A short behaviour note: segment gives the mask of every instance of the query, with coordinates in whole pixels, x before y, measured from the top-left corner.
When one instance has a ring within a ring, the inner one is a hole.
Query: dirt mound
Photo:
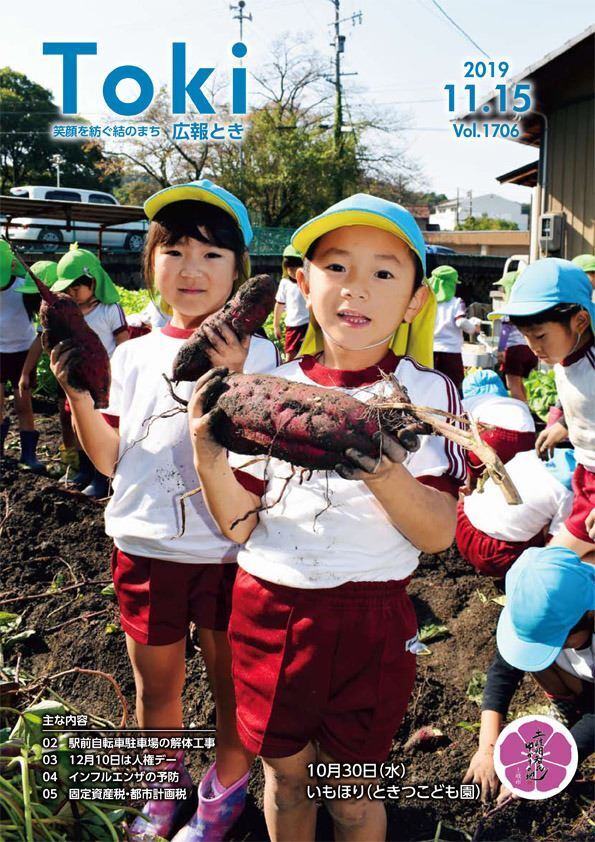
[[[100,592],[110,580],[110,542],[103,532],[103,505],[67,491],[58,481],[21,472],[12,457],[2,462],[3,488],[0,506],[2,533],[2,609],[24,615],[20,629],[35,629],[34,635],[14,644],[6,654],[6,664],[14,665],[19,658],[21,674],[35,681],[76,666],[112,673],[125,695],[134,726],[134,687],[114,599]],[[418,677],[408,712],[392,749],[391,762],[406,764],[405,785],[459,785],[477,741],[477,731],[464,728],[479,722],[479,706],[466,695],[473,671],[486,672],[493,653],[495,627],[500,606],[491,600],[499,595],[492,583],[470,571],[453,549],[438,555],[424,556],[409,589],[416,607],[420,628],[432,624],[448,627],[442,638],[428,644],[432,654],[418,657]],[[591,837],[585,804],[592,792],[592,783],[578,781],[556,798],[541,802],[517,801],[482,821],[483,810],[476,801],[408,799],[388,804],[390,840],[514,840],[518,842],[579,842]],[[70,674],[52,682],[52,687],[82,710],[118,722],[121,710],[109,683],[88,675]],[[188,639],[188,677],[183,699],[187,723],[199,727],[214,726],[214,710],[199,649]],[[255,763],[248,807],[229,837],[234,840],[267,840],[262,812],[262,773]],[[404,753],[404,743],[419,727],[433,724],[443,732],[449,743],[430,752]],[[42,440],[51,456],[58,452],[57,419],[48,406],[48,414],[39,418]],[[544,703],[527,678],[514,698],[513,714]],[[213,759],[209,752],[194,754],[189,760],[195,781]],[[318,840],[333,839],[329,815],[320,811],[317,833]],[[9,440],[8,456],[15,455],[14,434]],[[589,770],[583,765],[578,777],[587,778]]]

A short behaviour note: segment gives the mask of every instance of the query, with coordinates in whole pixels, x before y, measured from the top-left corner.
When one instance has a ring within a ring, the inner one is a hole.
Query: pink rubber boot
[[[199,785],[198,791],[199,805],[196,813],[186,825],[175,835],[172,842],[221,842],[243,811],[245,802],[250,771],[228,788],[223,788],[216,775],[216,764],[212,764]]]
[[[159,837],[168,837],[174,826],[179,812],[186,802],[174,800],[149,800],[141,810],[146,817],[137,816],[127,830],[127,834],[129,842],[151,842]],[[151,783],[145,786],[153,788],[187,788],[190,794],[193,785],[189,774],[184,764],[183,751],[178,751],[174,760],[159,768],[160,771],[175,771],[179,773],[178,783],[167,784],[159,783]]]

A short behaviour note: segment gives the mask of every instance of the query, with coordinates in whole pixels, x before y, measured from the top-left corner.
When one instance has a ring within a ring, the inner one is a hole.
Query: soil
[[[7,653],[5,663],[14,666],[19,659],[21,675],[36,682],[73,667],[102,670],[116,678],[129,707],[129,725],[134,726],[134,686],[114,598],[100,594],[110,579],[110,542],[103,529],[103,505],[65,488],[59,481],[20,470],[17,465],[17,436],[12,432],[7,439],[7,457],[2,461],[3,489],[0,499],[0,521],[2,525],[2,609],[24,615],[21,629],[35,629],[35,634],[15,644]],[[486,672],[494,650],[494,631],[500,607],[491,600],[499,595],[494,583],[474,573],[453,547],[441,555],[424,556],[409,589],[417,611],[419,627],[432,623],[448,626],[447,637],[428,644],[432,654],[418,657],[417,681],[406,716],[393,745],[390,761],[405,764],[404,785],[459,784],[476,747],[477,730],[470,732],[457,723],[479,723],[480,709],[466,694],[473,671]],[[593,789],[593,768],[586,763],[579,767],[576,780],[560,795],[542,802],[516,801],[489,816],[478,801],[405,799],[388,803],[389,840],[499,840],[513,842],[580,842],[590,837],[589,804]],[[110,684],[96,676],[72,673],[51,681],[51,686],[76,707],[118,723],[122,709]],[[188,724],[203,728],[214,727],[214,709],[199,648],[189,636],[184,708]],[[228,838],[232,840],[268,840],[262,812],[262,776],[258,762],[253,771],[247,808]],[[36,406],[41,439],[38,456],[56,461],[59,441],[56,408],[49,403]],[[443,731],[446,740],[434,750],[405,753],[402,747],[418,727],[432,725]],[[535,712],[545,701],[527,677],[515,696],[510,713]],[[195,781],[213,760],[210,751],[187,758]],[[332,826],[326,810],[319,810],[317,840],[332,840]],[[77,581],[85,583],[64,593],[45,591],[65,587]]]

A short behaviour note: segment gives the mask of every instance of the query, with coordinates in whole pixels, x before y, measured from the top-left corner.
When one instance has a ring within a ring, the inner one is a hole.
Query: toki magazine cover
[[[585,1],[479,4],[461,0],[214,0],[88,4],[31,2],[3,9],[0,72],[0,536],[0,836],[7,842],[241,842],[383,842],[587,842],[594,830],[595,404],[594,9]]]

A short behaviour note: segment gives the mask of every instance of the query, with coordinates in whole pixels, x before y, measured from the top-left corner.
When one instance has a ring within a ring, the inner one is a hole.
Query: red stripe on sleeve
[[[234,473],[239,483],[247,490],[260,497],[264,495],[266,488],[266,482],[263,480],[258,478],[247,472],[239,470],[235,470]]]
[[[439,491],[448,493],[458,500],[459,492],[460,487],[463,485],[463,482],[448,474],[444,474],[440,476],[423,476],[415,478],[421,483]]]
[[[117,429],[119,428],[119,416],[113,415],[106,413],[101,413],[103,418],[110,427]]]

